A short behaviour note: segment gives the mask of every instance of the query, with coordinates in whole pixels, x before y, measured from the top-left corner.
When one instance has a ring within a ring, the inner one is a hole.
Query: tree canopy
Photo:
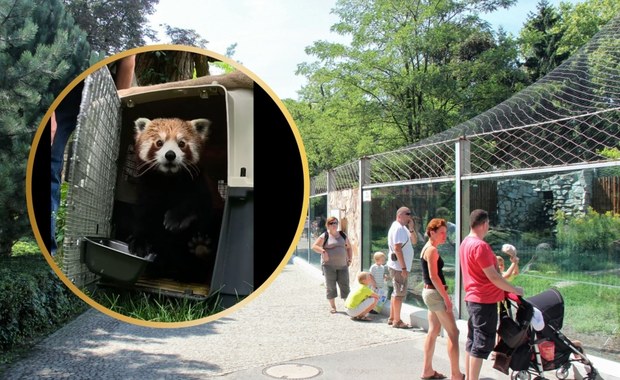
[[[560,64],[589,39],[617,12],[618,0],[591,0],[575,5],[563,3],[557,9],[543,0],[538,5],[538,11],[529,15],[518,38],[500,29],[495,31],[478,14],[512,6],[515,2],[511,0],[412,1],[398,0],[339,0],[332,12],[340,19],[330,30],[349,39],[348,44],[316,40],[305,52],[316,60],[298,65],[297,74],[307,77],[307,83],[299,92],[299,101],[287,100],[287,105],[298,125],[306,148],[311,175],[358,158],[407,146],[455,126],[495,106],[539,79]]]
[[[156,33],[149,25],[147,17],[155,12],[155,7],[160,0],[63,0],[67,11],[75,17],[75,21],[87,34],[88,40],[93,50],[108,55],[114,54],[132,48],[145,45],[147,39],[156,40]]]
[[[333,11],[341,20],[332,26],[332,31],[350,38],[350,44],[317,41],[305,51],[317,61],[298,65],[297,73],[306,77],[309,82],[300,92],[299,102],[287,101],[299,126],[307,150],[312,173],[323,170],[356,158],[411,144],[462,122],[499,103],[529,83],[523,71],[519,69],[517,41],[502,31],[494,32],[489,25],[477,16],[478,12],[490,11],[513,5],[513,0],[443,1],[339,0]]]
[[[541,0],[537,6],[537,12],[528,14],[528,18],[519,34],[519,49],[524,61],[524,68],[533,83],[551,71],[584,45],[598,32],[601,27],[609,22],[618,12],[620,1],[616,0],[593,0],[575,4],[567,2],[560,3],[558,8],[551,5],[545,0]]]

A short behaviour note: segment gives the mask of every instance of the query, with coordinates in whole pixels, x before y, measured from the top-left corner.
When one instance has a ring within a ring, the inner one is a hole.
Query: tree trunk
[[[196,76],[202,76],[209,75],[208,57],[198,54],[181,51],[155,51],[137,55],[136,60],[136,77],[140,86],[144,86],[190,79],[194,77],[194,69],[196,72]]]

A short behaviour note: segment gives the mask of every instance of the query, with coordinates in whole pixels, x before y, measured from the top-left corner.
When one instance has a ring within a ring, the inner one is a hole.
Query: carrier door
[[[228,92],[228,182],[227,195],[214,273],[211,288],[212,292],[217,292],[222,301],[222,305],[227,307],[232,305],[255,290],[254,277],[254,207],[253,203],[254,195],[254,94],[252,90],[242,89],[237,89]]]
[[[113,208],[120,130],[120,102],[114,82],[108,68],[105,66],[86,78],[77,126],[73,136],[69,157],[67,180],[68,184],[65,235],[63,247],[64,254],[63,271],[72,282],[81,287],[95,281],[97,277],[88,270],[81,260],[79,239],[84,236],[92,236],[111,237],[111,220]]]

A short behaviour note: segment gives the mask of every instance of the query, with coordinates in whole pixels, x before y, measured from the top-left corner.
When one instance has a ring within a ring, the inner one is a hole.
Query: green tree
[[[136,59],[136,78],[141,86],[189,79],[210,74],[209,69],[209,58],[203,55],[184,51],[156,51],[139,54]],[[192,29],[185,29],[163,24],[169,43],[173,44],[200,47],[205,48],[208,41],[200,36],[198,32]]]
[[[521,45],[521,50],[525,58],[524,66],[529,76],[531,82],[535,82],[555,68],[569,56],[569,52],[559,52],[558,48],[564,33],[564,27],[561,26],[562,19],[558,11],[545,0],[541,0],[537,6],[537,14],[530,13],[526,22],[520,33]]]
[[[89,42],[93,50],[109,55],[146,44],[146,38],[156,41],[155,31],[149,26],[147,17],[155,12],[155,7],[160,0],[63,0],[67,9],[73,16],[77,24],[87,33]]]
[[[164,29],[166,34],[170,40],[170,43],[174,44],[183,45],[194,46],[202,48],[206,48],[208,41],[201,36],[196,30],[192,29],[188,29],[176,27],[171,26],[167,24],[163,24]]]
[[[587,0],[578,4],[574,4],[567,2],[562,2],[557,9],[551,5],[545,0],[541,0],[538,4],[536,13],[530,13],[526,22],[520,33],[520,49],[525,60],[524,65],[531,81],[534,82],[550,72],[584,45],[606,24],[617,14],[620,6],[620,0]]]
[[[575,4],[567,2],[560,3],[560,13],[562,16],[562,22],[563,36],[561,40],[558,44],[558,53],[571,55],[585,44],[605,25],[613,18],[620,15],[620,0],[588,0]]]
[[[0,255],[10,255],[13,244],[20,238],[30,233],[25,194],[26,167],[32,139],[43,116],[53,100],[69,82],[89,65],[90,50],[85,35],[74,23],[72,18],[66,13],[60,0],[0,0],[0,163],[0,246]]]
[[[331,27],[337,33],[350,39],[349,44],[318,41],[305,50],[318,61],[300,64],[296,74],[305,76],[308,81],[300,92],[300,105],[292,107],[308,152],[311,171],[322,170],[358,157],[408,145],[447,129],[501,102],[523,86],[526,80],[518,67],[516,41],[501,31],[496,34],[476,14],[511,5],[513,0],[451,1],[436,1],[430,2],[399,0],[339,0],[333,11],[341,20]]]

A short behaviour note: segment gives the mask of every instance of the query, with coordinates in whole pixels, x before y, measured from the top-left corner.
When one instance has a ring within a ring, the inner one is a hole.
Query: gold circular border
[[[301,236],[308,209],[309,199],[309,172],[306,152],[298,129],[292,117],[283,103],[270,87],[252,72],[236,62],[220,54],[204,49],[182,45],[157,44],[131,49],[106,58],[96,63],[78,76],[59,94],[43,117],[33,140],[28,160],[26,176],[26,196],[29,219],[37,242],[46,260],[56,274],[71,291],[92,307],[109,316],[125,322],[145,327],[168,328],[190,327],[210,322],[233,313],[253,300],[271,284],[284,268],[292,255]],[[34,212],[32,194],[32,179],[35,154],[42,134],[53,112],[72,89],[91,74],[107,64],[131,55],[160,50],[169,50],[190,52],[208,56],[219,60],[230,65],[248,76],[264,90],[279,107],[286,119],[294,135],[301,155],[304,181],[303,202],[299,224],[293,240],[286,254],[280,264],[262,285],[241,301],[223,311],[207,317],[191,321],[177,322],[152,322],[129,317],[111,310],[96,302],[85,294],[67,278],[55,262],[46,247],[39,231]]]

